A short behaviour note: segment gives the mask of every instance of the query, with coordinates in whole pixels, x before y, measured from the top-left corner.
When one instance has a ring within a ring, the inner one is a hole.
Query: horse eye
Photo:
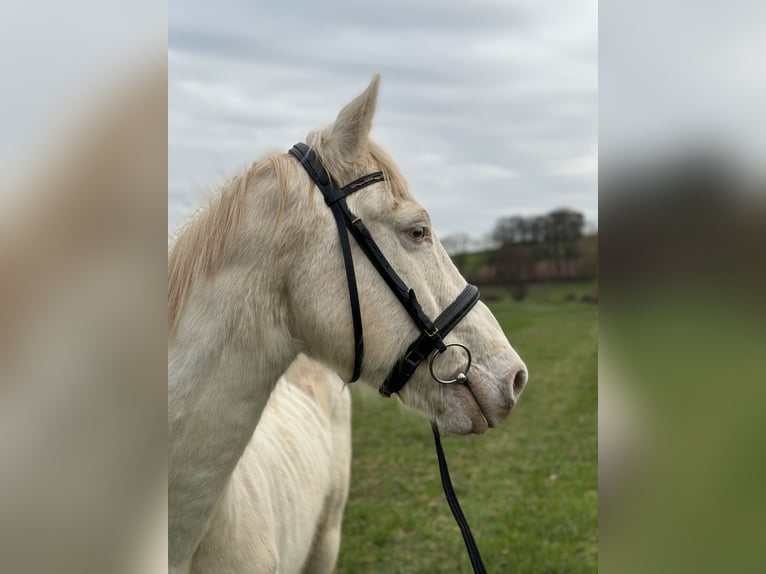
[[[416,226],[409,230],[409,234],[412,239],[418,241],[422,240],[426,237],[427,231],[425,227],[420,226]]]

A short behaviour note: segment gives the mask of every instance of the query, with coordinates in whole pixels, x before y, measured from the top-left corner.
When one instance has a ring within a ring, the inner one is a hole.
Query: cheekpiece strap
[[[293,146],[289,153],[298,159],[311,178],[323,194],[325,201],[331,209],[337,228],[345,269],[351,310],[354,335],[354,365],[350,383],[359,380],[364,353],[363,327],[353,260],[348,233],[346,229],[344,202],[339,202],[335,196],[340,192],[324,168],[315,152],[302,142]],[[358,184],[354,191],[362,188]]]

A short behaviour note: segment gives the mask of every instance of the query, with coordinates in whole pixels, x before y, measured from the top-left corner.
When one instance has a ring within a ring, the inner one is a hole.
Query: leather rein
[[[470,349],[459,343],[445,344],[443,339],[467,314],[479,300],[479,289],[469,283],[452,303],[435,319],[431,320],[421,307],[413,290],[407,287],[380,250],[362,220],[351,211],[346,202],[346,197],[364,188],[386,180],[382,172],[370,173],[339,188],[324,168],[316,152],[304,143],[298,143],[289,151],[300,163],[321,192],[335,219],[346,273],[354,334],[354,366],[350,382],[356,382],[360,376],[364,350],[363,331],[357,284],[349,238],[350,233],[367,257],[404,308],[421,333],[395,364],[378,391],[387,398],[400,391],[421,363],[430,356],[428,368],[433,379],[444,384],[464,382],[471,365]],[[431,422],[444,492],[453,515],[460,528],[475,574],[487,574],[469,527],[462,512],[451,482],[436,423]],[[462,348],[467,357],[467,367],[452,379],[441,379],[433,372],[434,359],[450,347]]]

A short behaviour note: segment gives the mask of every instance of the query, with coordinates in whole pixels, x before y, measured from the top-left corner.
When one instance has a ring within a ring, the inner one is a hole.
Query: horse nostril
[[[515,375],[513,381],[512,388],[512,392],[514,401],[517,399],[523,390],[527,382],[528,376],[528,372],[524,369],[520,369]]]

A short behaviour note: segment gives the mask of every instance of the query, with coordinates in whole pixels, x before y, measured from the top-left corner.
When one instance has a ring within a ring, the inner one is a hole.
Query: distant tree
[[[547,214],[547,242],[550,247],[550,252],[555,261],[557,277],[561,278],[566,275],[563,268],[563,262],[575,259],[579,254],[579,245],[584,225],[584,216],[578,212],[566,209],[558,209]]]
[[[530,265],[533,264],[529,247],[525,245],[529,238],[530,225],[527,218],[520,216],[512,216],[499,219],[494,228],[492,236],[498,247],[494,254],[492,263],[495,269],[495,275],[497,282],[510,287],[515,297],[523,298],[526,293],[526,288],[524,284],[530,274]]]
[[[533,255],[536,260],[544,259],[550,257],[549,236],[549,221],[547,216],[536,216],[531,218],[529,223],[531,240],[533,247]]]
[[[527,225],[525,218],[518,216],[507,217],[502,218],[497,222],[493,232],[493,239],[501,246],[505,245],[518,244],[524,242]]]
[[[498,246],[495,256],[498,280],[509,283],[539,279],[535,271],[535,261],[543,261],[544,277],[551,278],[571,277],[577,272],[573,263],[580,255],[579,248],[585,222],[582,213],[567,209],[558,209],[541,216],[511,216],[498,219],[492,234],[492,238]]]
[[[499,281],[505,284],[523,282],[533,278],[534,260],[528,247],[520,244],[504,244],[495,253],[493,261],[497,269],[496,274]]]

